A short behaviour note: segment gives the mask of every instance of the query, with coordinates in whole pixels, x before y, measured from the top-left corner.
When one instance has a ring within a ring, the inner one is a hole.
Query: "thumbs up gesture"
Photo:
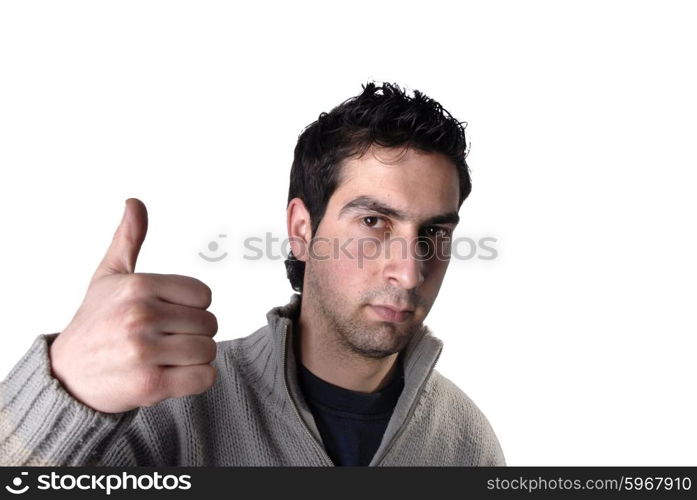
[[[218,327],[216,317],[207,310],[211,303],[211,289],[201,281],[183,275],[135,273],[136,261],[147,231],[147,209],[139,199],[131,198],[126,201],[125,212],[109,248],[90,281],[84,300],[68,326],[56,338],[50,348],[51,371],[73,397],[93,409],[108,413],[123,412],[137,407],[153,405],[165,399],[204,392],[213,385],[216,375],[212,362],[216,355],[216,344],[213,339]]]

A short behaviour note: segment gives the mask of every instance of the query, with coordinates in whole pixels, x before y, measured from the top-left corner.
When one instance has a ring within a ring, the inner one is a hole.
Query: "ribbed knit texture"
[[[0,385],[0,465],[53,466],[58,465],[157,466],[177,465],[196,466],[331,466],[316,425],[299,387],[292,336],[293,322],[299,311],[301,296],[293,293],[289,304],[271,309],[267,315],[267,325],[246,337],[218,343],[218,354],[214,364],[219,372],[214,387],[202,394],[166,400],[156,405],[118,414],[107,414],[95,411],[73,399],[50,373],[49,346],[57,334],[39,335],[26,353]],[[500,445],[487,419],[467,395],[434,368],[443,345],[425,325],[404,350],[404,387],[371,466],[432,466],[449,465],[472,466],[506,465]]]

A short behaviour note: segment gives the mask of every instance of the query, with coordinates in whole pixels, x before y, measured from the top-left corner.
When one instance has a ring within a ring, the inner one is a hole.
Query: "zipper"
[[[315,438],[300,415],[295,403],[290,393],[288,386],[286,368],[287,344],[288,335],[287,334],[288,326],[284,325],[283,351],[282,362],[282,370],[285,390],[297,419],[308,436],[329,466],[334,466],[333,462],[322,445]]]
[[[420,399],[423,391],[427,383],[431,377],[442,351],[441,349],[438,353],[430,368],[427,376],[419,387],[412,403],[404,420],[404,423],[393,437],[385,449],[380,458],[373,466],[377,467],[382,463],[402,434],[411,418]]]

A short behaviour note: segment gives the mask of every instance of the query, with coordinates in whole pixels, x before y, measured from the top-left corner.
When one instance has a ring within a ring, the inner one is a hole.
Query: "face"
[[[307,306],[323,329],[333,335],[342,346],[361,356],[380,358],[401,351],[422,325],[436,298],[449,263],[449,239],[456,225],[459,196],[458,175],[454,164],[443,155],[400,148],[377,148],[373,147],[363,157],[347,160],[342,168],[338,187],[332,195],[305,259],[306,265],[303,289],[303,307]]]

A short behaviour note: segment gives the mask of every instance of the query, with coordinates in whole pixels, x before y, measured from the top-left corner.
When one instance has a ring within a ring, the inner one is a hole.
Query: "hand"
[[[84,300],[68,326],[57,336],[50,348],[51,372],[74,398],[95,410],[108,413],[122,412],[138,407],[154,405],[165,399],[204,392],[214,384],[216,373],[211,363],[216,357],[216,344],[213,338],[218,328],[216,317],[207,310],[211,303],[211,289],[201,281],[183,275],[135,273],[136,260],[147,231],[148,220],[146,206],[139,199],[131,198],[127,201],[123,218],[115,233],[110,246],[90,282]]]

